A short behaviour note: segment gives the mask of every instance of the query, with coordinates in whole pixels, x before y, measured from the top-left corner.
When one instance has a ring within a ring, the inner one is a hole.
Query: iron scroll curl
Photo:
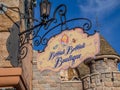
[[[20,41],[21,39],[20,44],[21,42],[20,47],[21,54],[22,58],[21,56],[22,60],[27,54],[28,50],[28,48],[24,45],[27,44],[27,41],[32,40],[34,40],[33,45],[37,47],[40,45],[47,45],[48,41],[52,38],[50,37],[48,38],[47,36],[52,32],[58,28],[60,29],[59,32],[59,33],[52,35],[52,37],[57,35],[61,33],[62,31],[66,30],[70,30],[77,27],[82,28],[85,32],[91,29],[92,25],[92,23],[89,19],[85,18],[75,18],[67,20],[66,17],[67,8],[66,5],[62,4],[58,6],[55,10],[53,14],[53,16],[50,20],[49,18],[44,21],[38,22],[40,23],[31,28],[20,33],[19,36],[21,37]],[[72,26],[74,27],[69,27],[69,23],[73,23],[74,22],[79,22],[80,25],[77,25],[76,27]],[[38,34],[43,32],[41,31],[44,30],[45,30],[45,33],[41,36]],[[32,38],[27,38],[27,36],[31,35],[32,33]]]

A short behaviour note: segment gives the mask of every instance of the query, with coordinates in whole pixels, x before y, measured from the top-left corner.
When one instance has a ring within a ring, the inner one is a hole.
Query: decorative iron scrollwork
[[[20,22],[22,18],[27,19],[33,19],[31,20],[39,22],[38,24],[22,32],[16,33],[18,36],[19,34],[18,38],[19,36],[18,42],[19,40],[19,45],[17,50],[18,54],[17,57],[17,61],[18,59],[20,63],[22,59],[25,58],[28,52],[28,48],[27,45],[29,41],[30,40],[34,40],[33,45],[39,47],[37,46],[43,45],[47,45],[47,44],[49,40],[50,39],[55,36],[59,34],[63,31],[65,30],[69,30],[73,29],[77,27],[82,28],[85,32],[91,29],[92,25],[91,21],[89,19],[85,18],[79,18],[67,19],[66,17],[67,9],[66,5],[62,4],[58,6],[53,13],[53,14],[52,18],[49,17],[45,19],[41,19],[41,21],[38,20],[31,17],[27,17],[22,13],[20,12],[19,8],[14,8],[16,7],[11,8],[4,5],[4,7],[6,7],[6,8],[16,12],[19,13],[20,17]],[[3,9],[3,5],[2,8],[0,10],[2,10],[7,17],[19,28],[19,25],[12,20]],[[77,25],[73,25],[71,24],[75,22],[79,22],[79,24]],[[57,29],[59,29],[59,32],[52,34],[50,33],[55,32],[56,32]],[[39,34],[42,33],[43,30],[46,32],[41,35]],[[50,36],[48,35],[51,34]]]
[[[53,14],[53,18],[49,19],[50,18],[41,21],[38,25],[36,25],[33,27],[27,30],[26,30],[23,32],[19,34],[21,38],[22,35],[26,35],[27,32],[30,32],[28,33],[33,35],[31,39],[30,37],[29,40],[34,40],[33,44],[34,46],[38,46],[42,44],[43,45],[47,45],[48,42],[50,38],[61,33],[61,32],[65,30],[69,30],[77,27],[81,28],[85,31],[87,31],[91,29],[92,25],[91,21],[89,19],[85,18],[76,18],[67,20],[66,18],[67,8],[64,4],[60,5],[55,9],[55,10]],[[50,37],[49,38],[47,37],[48,35],[49,34],[57,28],[59,27],[60,29],[59,33],[54,34]],[[69,23],[75,22],[73,21],[76,21],[80,23],[81,24],[74,27],[73,25],[73,27],[69,27]],[[42,30],[43,30],[47,31],[41,36],[38,34],[42,32]],[[24,41],[26,38],[27,37],[24,37]]]

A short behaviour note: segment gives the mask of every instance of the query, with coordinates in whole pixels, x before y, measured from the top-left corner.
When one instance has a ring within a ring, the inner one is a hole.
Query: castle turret
[[[85,64],[89,66],[90,70],[90,75],[88,75],[82,78],[84,86],[84,90],[90,90],[88,89],[95,90],[120,90],[120,72],[118,70],[117,63],[119,62],[120,58],[116,52],[114,50],[102,36],[100,36],[100,51],[98,55],[97,54],[95,58],[91,60],[91,59],[85,61]]]

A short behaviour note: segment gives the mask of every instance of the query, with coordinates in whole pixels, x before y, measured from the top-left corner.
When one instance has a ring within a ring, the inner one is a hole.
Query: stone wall
[[[120,90],[120,72],[119,72],[115,71],[117,72],[112,72],[98,73],[94,73],[90,75],[88,75],[82,78],[84,89],[85,90]]]
[[[24,13],[24,0],[0,0],[0,4],[1,3],[8,7],[15,7],[11,9],[14,9],[12,10],[8,8],[7,9],[6,14],[10,17],[8,17],[3,13],[4,14],[0,14],[0,67],[12,67],[12,66],[9,61],[6,61],[6,59],[8,56],[8,52],[6,48],[6,44],[7,38],[8,38],[10,33],[9,30],[15,22],[20,21],[21,21],[20,30],[21,31],[25,30],[24,27],[25,29],[24,19],[20,20],[20,16],[18,12],[15,11],[18,11],[18,7],[19,8],[21,13]],[[32,66],[31,62],[32,58],[32,51],[31,42],[27,44],[26,43],[26,48],[27,46],[29,51],[27,52],[30,54],[27,54],[26,59],[25,57],[22,61],[22,73],[21,80],[19,84],[19,86],[22,88],[19,90],[25,90],[25,86],[27,89],[27,90],[31,90],[32,89],[31,85],[32,87]]]
[[[94,73],[99,72],[100,73],[112,71],[118,71],[117,63],[118,59],[116,58],[120,58],[114,55],[106,55],[106,58],[104,55],[103,59],[101,58],[97,60],[92,60],[89,65],[91,73]],[[100,57],[101,57],[101,56],[100,55]],[[109,58],[108,59],[108,57],[109,57]],[[111,58],[112,57],[114,58]]]
[[[82,82],[80,81],[67,81],[65,82],[61,82],[60,85],[60,90],[83,90]]]
[[[6,59],[8,56],[8,52],[6,48],[6,41],[9,35],[9,32],[0,32],[0,67],[11,67],[10,61],[6,60]]]
[[[110,55],[106,54],[108,55],[97,55],[94,60],[93,58],[92,60],[90,59],[86,60],[85,62],[86,66],[87,64],[90,69],[90,73],[100,73],[114,71],[118,71],[118,68],[117,63],[119,62],[120,58],[118,55]]]
[[[32,48],[29,43],[28,45],[27,43],[26,47],[28,48],[27,56],[22,60],[22,78],[24,82],[25,86],[27,89],[28,90],[32,90],[32,62],[31,64],[32,60]],[[23,87],[22,90],[24,90]],[[23,83],[23,82],[22,81],[22,83]]]
[[[60,84],[59,73],[57,73],[50,71],[46,71],[40,72],[37,67],[37,57],[36,59],[37,55],[37,53],[38,52],[34,51],[33,56],[33,68],[32,66],[33,70],[33,81],[32,79],[33,85],[33,90],[60,90]]]
[[[37,53],[35,50],[33,54],[33,59],[32,64],[33,62],[33,68],[32,66],[33,70],[33,78],[32,80],[33,84],[32,82],[33,88],[32,90],[68,90],[66,89],[73,90],[82,90],[82,82],[80,81],[61,81],[60,77],[60,73],[58,72],[54,72],[47,70],[40,72],[37,67],[37,57],[36,59],[37,55]]]
[[[6,16],[5,14],[0,14],[0,31],[8,31],[8,28],[12,27],[13,24],[13,21],[15,22],[20,21],[20,17],[19,17],[19,14],[16,12],[11,10],[11,9],[7,9],[6,13],[9,17],[11,17],[12,20],[10,20],[11,19]],[[2,3],[8,7],[16,7],[16,8],[14,8],[14,10],[17,10],[18,7],[19,7],[19,0],[0,0],[0,3]],[[12,20],[14,20],[12,21]]]
[[[117,63],[120,58],[116,55],[101,55],[96,57],[96,59],[85,62],[89,67],[91,72],[87,75],[81,78],[81,81],[61,81],[60,78],[60,73],[58,72],[46,71],[40,72],[37,68],[37,53],[35,50],[33,56],[33,81],[32,79],[33,85],[33,90],[68,90],[66,89],[73,90],[120,90],[120,72],[119,72],[117,67]]]
[[[91,74],[84,76],[86,77],[82,77],[82,79],[84,90],[120,90],[120,72],[118,70],[117,63],[120,59],[120,57],[116,55],[99,55],[93,60],[89,60],[85,62],[89,67],[91,72],[89,73]]]
[[[6,60],[6,59],[8,56],[8,52],[6,48],[6,42],[8,37],[10,33],[9,34],[8,29],[12,27],[13,23],[5,14],[0,14],[0,67],[12,67],[9,61]],[[19,7],[19,0],[0,0],[0,3],[2,3],[7,6],[9,7],[13,6],[11,7]],[[6,14],[7,12],[7,16],[8,14],[14,21],[15,22],[19,21],[19,14],[8,9],[7,8]]]
[[[25,53],[24,54],[26,53],[25,59],[24,57],[21,61],[22,61],[22,67],[21,65],[22,69],[22,74],[21,79],[22,79],[20,83],[21,90],[26,90],[27,89],[28,90],[32,90],[32,60],[33,58],[32,51],[33,53],[32,49],[32,45],[31,47],[32,41],[29,41],[28,43],[24,44],[24,48],[25,47],[23,51],[21,51]],[[19,0],[20,5],[19,6],[20,12],[22,13],[26,12],[24,11],[25,9],[25,5],[24,7],[25,3],[24,4],[25,0]],[[22,19],[21,21],[20,32],[24,31],[26,26],[25,27],[26,23],[25,25],[25,19]],[[27,4],[31,3],[28,1],[32,1],[30,0],[27,1],[29,2]],[[26,47],[27,49],[28,50],[25,49]],[[28,41],[24,41],[26,42]],[[25,88],[26,86],[26,89]]]

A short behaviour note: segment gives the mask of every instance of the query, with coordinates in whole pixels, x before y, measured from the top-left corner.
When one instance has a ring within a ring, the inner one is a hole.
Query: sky
[[[51,13],[50,17],[52,17],[53,12],[57,6],[61,4],[65,4],[67,7],[67,12],[66,16],[67,20],[74,18],[87,18],[91,20],[92,22],[92,28],[88,31],[90,34],[94,32],[94,30],[100,31],[99,32],[109,43],[115,50],[120,56],[120,42],[119,38],[120,34],[120,27],[119,29],[120,23],[120,0],[48,0],[52,3],[51,8]],[[34,10],[34,17],[40,20],[39,5],[39,4],[41,0],[37,0],[37,4]],[[37,49],[41,47],[45,48],[44,46],[40,46],[40,47],[34,47],[34,49]],[[39,23],[35,22],[35,25]],[[119,71],[120,69],[120,64],[119,66]],[[76,23],[77,25],[77,22]]]

